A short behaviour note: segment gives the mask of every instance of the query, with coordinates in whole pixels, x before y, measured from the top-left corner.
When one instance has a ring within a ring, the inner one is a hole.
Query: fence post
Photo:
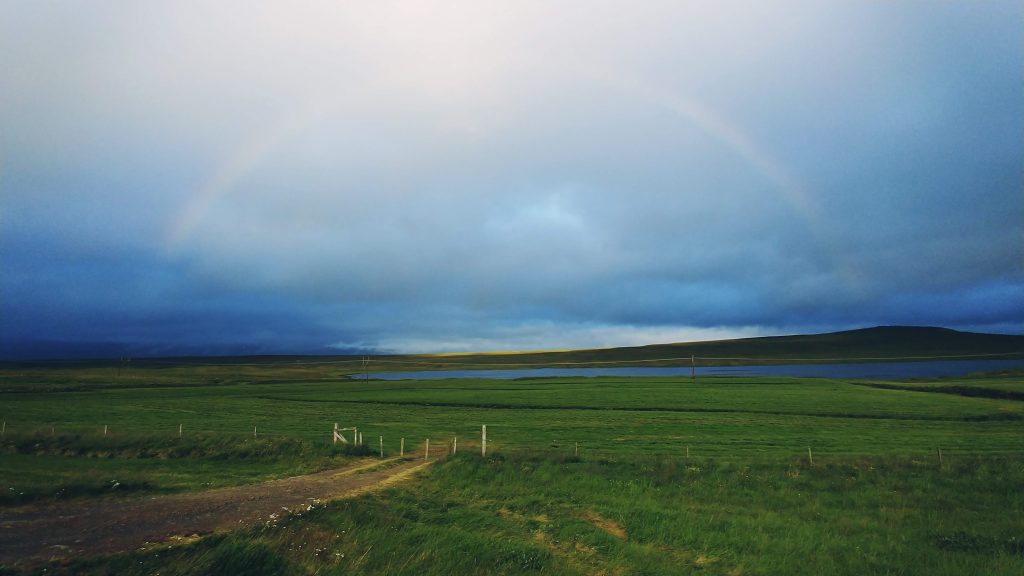
[[[180,423],[179,426],[179,438],[182,438],[183,436],[183,424]]]
[[[106,437],[108,432],[108,425],[104,425],[104,428],[103,433],[104,437]]]
[[[452,450],[452,454],[456,454],[457,452],[457,436],[453,436]]]
[[[482,456],[486,457],[486,444],[487,440],[486,429],[486,425],[482,425],[482,437],[481,450]]]
[[[941,448],[937,448],[938,463],[940,468],[941,469],[943,465],[943,457]]]
[[[811,449],[811,447],[808,447],[808,455],[809,465],[813,467],[813,457]]]
[[[383,458],[383,438],[381,434],[380,439],[380,457]]]
[[[579,443],[577,442],[575,442],[574,456],[578,457],[579,447]]]
[[[695,356],[691,354],[691,380],[695,382]]]
[[[338,423],[336,422],[335,421],[334,425],[332,437],[333,444],[336,444],[337,442],[338,427]]]
[[[689,458],[690,454],[689,446],[687,445],[685,450],[685,454],[687,459]]]
[[[257,427],[258,426],[254,425],[254,430],[253,434],[254,438],[257,438]]]
[[[404,436],[400,441],[400,457],[404,457]]]
[[[426,462],[429,458],[429,439],[430,438],[426,439],[425,452],[425,456],[424,458]]]
[[[0,438],[4,437],[5,436],[6,428],[6,420],[3,421],[2,429],[0,429]]]

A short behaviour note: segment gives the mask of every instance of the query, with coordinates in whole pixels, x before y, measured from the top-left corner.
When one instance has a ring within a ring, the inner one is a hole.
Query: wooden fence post
[[[808,447],[808,455],[809,465],[813,467],[813,457],[811,447]]]
[[[943,465],[943,457],[941,448],[937,448],[938,463],[940,468],[941,469]]]
[[[404,457],[404,436],[400,441],[400,457]]]
[[[254,425],[254,430],[253,434],[254,438],[257,438],[257,427],[258,426]]]
[[[452,454],[456,454],[457,452],[457,436],[453,436],[452,453]]]
[[[482,456],[486,457],[486,451],[487,445],[486,447],[487,440],[486,429],[486,425],[482,425],[482,435],[481,452]]]
[[[359,441],[358,428],[354,427],[353,428],[353,443],[356,447],[357,446],[359,445]]]
[[[574,456],[578,457],[579,449],[579,443],[577,442],[575,442]]]
[[[332,437],[333,444],[336,444],[337,442],[338,427],[338,423],[336,422],[335,421],[334,425]]]
[[[104,428],[103,433],[104,437],[106,437],[108,432],[108,425],[104,425]]]
[[[183,424],[180,423],[179,426],[179,438],[182,438],[183,436]]]
[[[424,458],[426,462],[429,458],[429,439],[430,438],[426,439],[425,450],[425,456]]]
[[[690,454],[689,446],[687,445],[685,450],[685,454],[687,459],[689,458]]]
[[[381,434],[380,439],[380,457],[383,458],[383,438]]]

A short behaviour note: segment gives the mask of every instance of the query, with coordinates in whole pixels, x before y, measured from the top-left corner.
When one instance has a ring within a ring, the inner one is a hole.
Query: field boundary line
[[[764,362],[827,362],[844,363],[868,361],[881,361],[963,359],[1014,356],[1024,356],[1024,352],[1005,352],[999,353],[915,356],[849,357],[780,358],[766,357],[720,357],[702,356],[668,357],[663,358],[586,361],[498,363],[460,362],[439,362],[387,359],[379,362],[390,364],[404,364],[422,366],[480,366],[497,367],[526,366],[535,367],[577,365],[594,365],[669,362],[684,362],[688,365],[695,360]]]
[[[1016,357],[1024,356],[1024,352],[1003,352],[995,353],[901,356],[827,357],[798,358],[792,357],[780,357],[689,356],[637,359],[578,361],[498,362],[440,362],[428,360],[408,360],[371,356],[370,362],[381,364],[398,364],[445,367],[450,366],[502,367],[524,366],[545,367],[588,365],[628,364],[663,362],[679,362],[689,364],[696,360],[718,361],[773,362],[828,362],[843,363],[873,361],[947,360],[981,358]],[[228,367],[293,367],[350,364],[364,366],[362,359],[330,360],[321,360],[237,363],[229,362],[192,362],[169,360],[141,359],[146,365]],[[524,354],[552,354],[549,352],[525,352]],[[488,357],[489,353],[471,353]]]

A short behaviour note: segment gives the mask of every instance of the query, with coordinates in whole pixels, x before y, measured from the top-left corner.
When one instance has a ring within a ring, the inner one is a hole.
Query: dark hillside
[[[599,349],[510,353],[481,353],[441,355],[369,355],[368,371],[461,368],[490,368],[564,365],[571,366],[597,365],[622,362],[626,365],[641,363],[646,366],[679,365],[694,356],[698,365],[726,365],[812,362],[923,359],[934,357],[970,358],[975,357],[1008,358],[1024,358],[1024,336],[974,333],[931,327],[885,326],[821,334],[765,337]],[[251,371],[260,372],[271,366],[288,369],[305,378],[325,377],[331,374],[362,371],[362,355],[315,356],[255,355],[251,356],[227,356],[156,358],[134,358],[126,363],[122,360],[18,361],[0,363],[7,369],[24,369],[45,367],[130,369],[151,368],[170,370],[205,367],[209,370],[231,370],[227,377],[236,379]]]
[[[804,361],[819,362],[834,360],[900,359],[940,356],[969,357],[983,355],[998,357],[1024,357],[1024,336],[974,333],[931,327],[886,326],[822,334],[767,337],[603,349],[512,354],[478,354],[443,357],[418,357],[426,362],[481,365],[489,364],[500,365],[578,363],[651,360],[696,357],[699,364],[738,364]],[[646,365],[679,364],[675,361],[651,362]]]

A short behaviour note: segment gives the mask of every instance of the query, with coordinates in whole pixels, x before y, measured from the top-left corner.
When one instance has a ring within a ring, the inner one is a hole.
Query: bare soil
[[[0,509],[0,566],[23,567],[46,561],[122,552],[137,549],[147,544],[163,542],[273,521],[284,515],[308,510],[315,503],[358,494],[406,478],[426,464],[422,458],[410,457],[385,461],[365,459],[344,468],[250,485],[217,489],[204,492],[144,497],[111,498]]]

